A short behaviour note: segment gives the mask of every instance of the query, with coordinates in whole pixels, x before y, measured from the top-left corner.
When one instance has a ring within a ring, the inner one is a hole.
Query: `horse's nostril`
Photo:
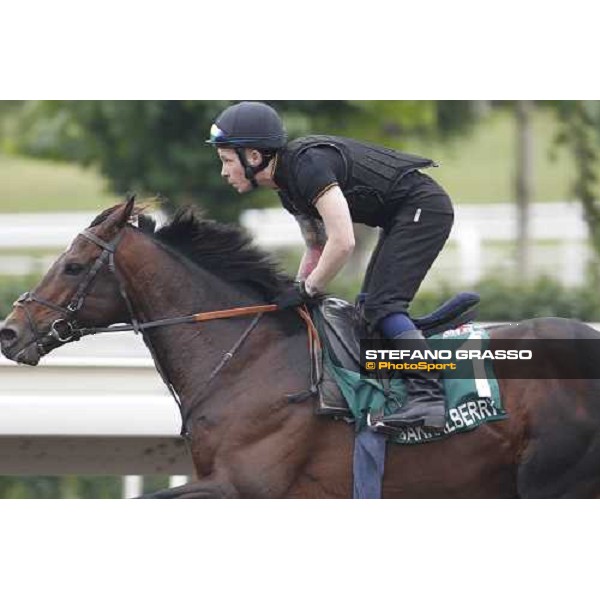
[[[14,344],[18,336],[18,332],[14,328],[10,327],[5,327],[0,330],[0,344],[8,346]]]

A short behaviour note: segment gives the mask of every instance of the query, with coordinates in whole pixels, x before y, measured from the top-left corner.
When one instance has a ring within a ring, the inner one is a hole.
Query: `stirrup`
[[[367,425],[370,430],[375,433],[386,435],[396,435],[402,433],[408,425],[401,427],[395,427],[375,418],[372,418],[370,412],[367,416]]]
[[[373,432],[393,433],[397,433],[408,427],[420,427],[426,430],[436,432],[440,432],[444,430],[446,425],[446,417],[444,414],[443,425],[431,424],[428,420],[427,416],[415,419],[415,421],[410,423],[406,422],[401,425],[394,425],[383,421],[384,416],[382,411],[380,411],[372,416],[371,412],[367,414],[367,425]],[[439,419],[434,416],[434,420]]]
[[[387,435],[395,435],[400,433],[403,431],[402,429],[389,426],[380,421],[378,422],[372,423],[368,415],[367,420],[368,427],[372,432]]]

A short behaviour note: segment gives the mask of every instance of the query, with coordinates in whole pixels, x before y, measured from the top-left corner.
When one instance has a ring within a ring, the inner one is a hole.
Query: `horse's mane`
[[[145,234],[223,280],[235,284],[248,287],[268,300],[272,300],[291,280],[272,256],[257,247],[250,236],[240,227],[203,218],[196,208],[190,207],[179,208],[167,223],[157,229],[157,224],[153,218],[142,213],[143,208],[136,207],[134,212],[138,219],[138,228]],[[122,204],[106,210],[95,218],[91,226],[99,225]]]

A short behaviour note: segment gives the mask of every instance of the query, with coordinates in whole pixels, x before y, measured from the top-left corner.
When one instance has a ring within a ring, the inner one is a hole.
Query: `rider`
[[[425,276],[447,240],[453,223],[453,210],[450,198],[440,185],[419,169],[436,166],[432,160],[399,152],[372,144],[335,136],[311,135],[288,142],[282,120],[273,108],[261,102],[242,102],[224,109],[212,126],[208,143],[214,145],[222,162],[221,176],[241,194],[261,186],[276,190],[283,206],[296,218],[307,246],[298,271],[298,285],[278,300],[280,307],[297,306],[323,291],[348,260],[354,248],[353,222],[381,228],[380,238],[370,260],[362,288],[364,296],[364,317],[373,329],[377,327],[386,339],[410,340],[411,348],[427,349],[427,343],[408,315],[409,306]],[[438,372],[411,370],[405,377],[408,401],[393,414],[380,418],[373,426],[419,424],[434,429],[443,429],[445,422],[445,400]]]

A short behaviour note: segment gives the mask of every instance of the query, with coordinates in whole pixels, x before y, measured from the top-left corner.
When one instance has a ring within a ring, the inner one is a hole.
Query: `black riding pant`
[[[362,292],[367,294],[364,304],[364,316],[371,328],[375,328],[381,319],[391,314],[401,312],[408,314],[409,306],[427,273],[446,242],[450,233],[454,218],[450,200],[446,194],[438,194],[425,200],[400,207],[387,227],[382,229],[379,240],[371,257],[365,276],[362,288]]]

